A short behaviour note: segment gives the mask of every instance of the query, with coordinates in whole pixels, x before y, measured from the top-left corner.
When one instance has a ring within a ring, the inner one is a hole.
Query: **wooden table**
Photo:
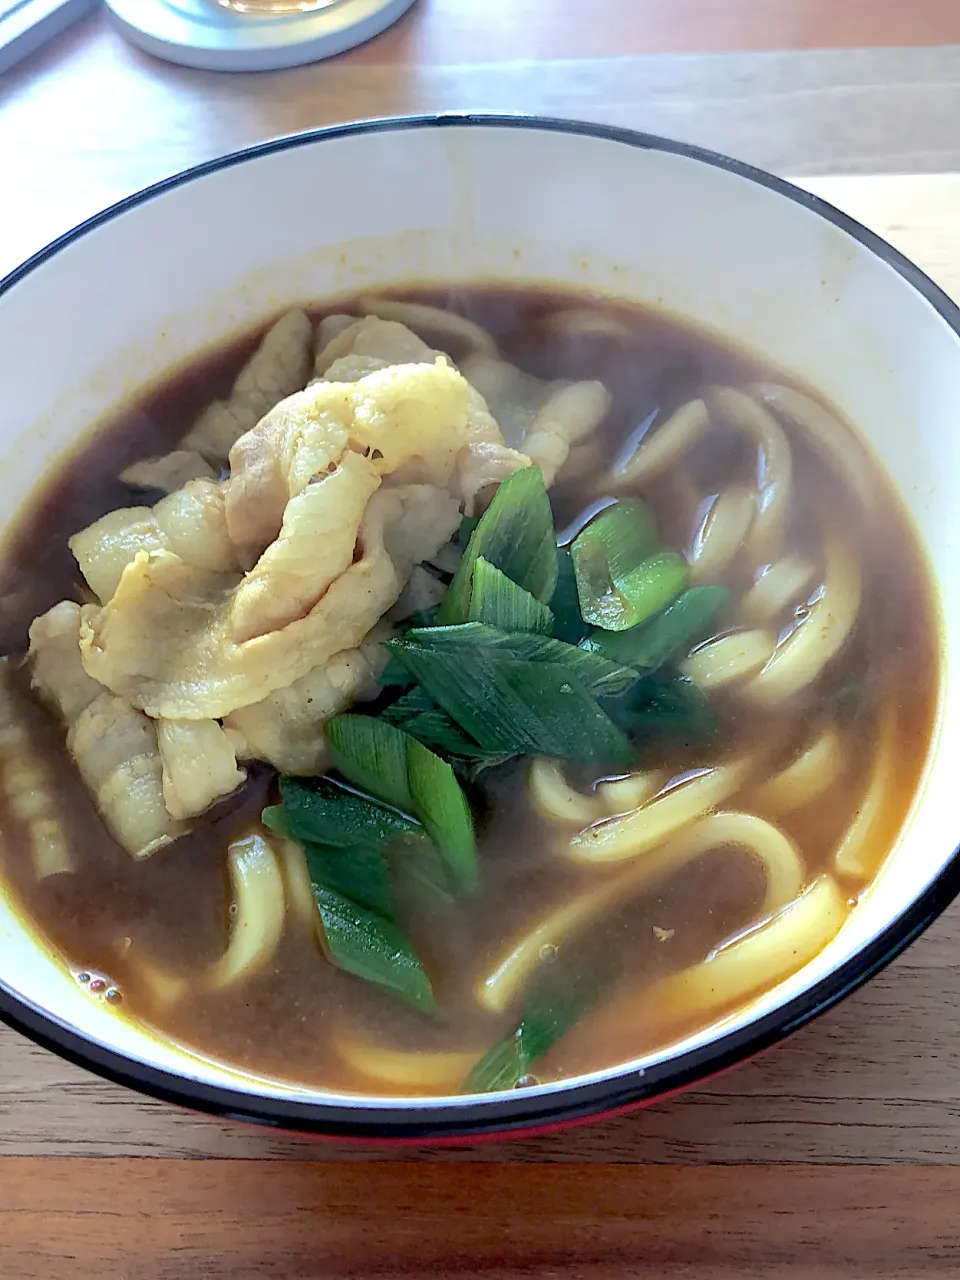
[[[960,1185],[960,909],[955,909],[867,989],[765,1057],[718,1082],[646,1113],[547,1139],[472,1149],[366,1155],[217,1123],[124,1093],[5,1033],[0,1031],[0,1273],[11,1280],[101,1277],[283,1277],[385,1274],[644,1276],[946,1277],[960,1272],[956,1206]],[[170,68],[131,51],[95,16],[0,82],[0,274],[63,229],[126,192],[199,159],[274,134],[356,116],[462,107],[538,111],[606,120],[687,137],[795,176],[890,238],[960,298],[960,134],[960,7],[949,0],[453,0],[422,0],[392,33],[337,62],[279,74],[227,77]]]

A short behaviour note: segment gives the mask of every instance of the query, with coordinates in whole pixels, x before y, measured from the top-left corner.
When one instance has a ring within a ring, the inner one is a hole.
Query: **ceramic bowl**
[[[557,1125],[650,1102],[745,1059],[832,1005],[887,963],[949,903],[960,886],[956,795],[960,766],[960,430],[960,312],[929,279],[879,238],[815,197],[743,164],[675,142],[596,125],[522,118],[437,117],[369,122],[277,140],[194,168],[119,203],[52,244],[0,284],[3,413],[0,419],[0,511],[14,513],[53,461],[114,406],[192,355],[293,302],[409,282],[488,279],[582,287],[665,309],[712,329],[815,385],[860,427],[913,519],[938,583],[943,680],[931,755],[913,811],[879,878],[835,940],[810,964],[727,1019],[655,1055],[588,1076],[498,1096],[399,1100],[340,1096],[247,1076],[190,1053],[90,998],[9,898],[0,898],[0,1013],[7,1022],[68,1058],[142,1091],[220,1115],[360,1140],[439,1141]]]

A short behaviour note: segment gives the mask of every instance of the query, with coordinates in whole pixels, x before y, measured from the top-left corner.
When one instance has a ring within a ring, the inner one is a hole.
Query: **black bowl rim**
[[[496,1140],[513,1134],[548,1131],[649,1104],[711,1077],[761,1052],[837,1004],[896,958],[960,893],[960,845],[935,879],[911,905],[868,945],[805,992],[747,1026],[644,1069],[621,1068],[597,1078],[544,1091],[524,1091],[461,1102],[420,1100],[382,1106],[375,1100],[323,1102],[262,1096],[237,1088],[203,1083],[138,1061],[86,1037],[0,983],[0,1021],[71,1062],[149,1096],[223,1118],[341,1140],[389,1144]],[[619,127],[549,117],[463,112],[376,119],[317,129],[256,144],[186,169],[122,199],[52,242],[0,281],[0,297],[71,243],[142,203],[209,174],[271,154],[330,140],[370,134],[449,127],[517,129],[585,136],[641,149],[678,155],[723,170],[778,193],[845,231],[904,278],[960,337],[960,309],[929,277],[880,237],[822,199],[756,167],[697,146]]]

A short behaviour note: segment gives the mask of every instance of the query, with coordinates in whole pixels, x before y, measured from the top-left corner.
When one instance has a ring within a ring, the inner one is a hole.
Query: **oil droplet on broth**
[[[74,973],[76,981],[84,987],[88,993],[96,997],[101,997],[109,1003],[115,1005],[121,1003],[123,998],[121,989],[107,976],[86,970],[81,970]]]

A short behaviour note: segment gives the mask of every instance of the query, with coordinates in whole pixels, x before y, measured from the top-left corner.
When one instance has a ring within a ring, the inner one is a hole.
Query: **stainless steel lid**
[[[392,24],[413,4],[414,0],[328,0],[320,7],[304,12],[240,12],[211,0],[104,0],[119,30],[135,45],[163,59],[196,68],[230,71],[269,70],[295,66],[330,57],[371,39]]]

